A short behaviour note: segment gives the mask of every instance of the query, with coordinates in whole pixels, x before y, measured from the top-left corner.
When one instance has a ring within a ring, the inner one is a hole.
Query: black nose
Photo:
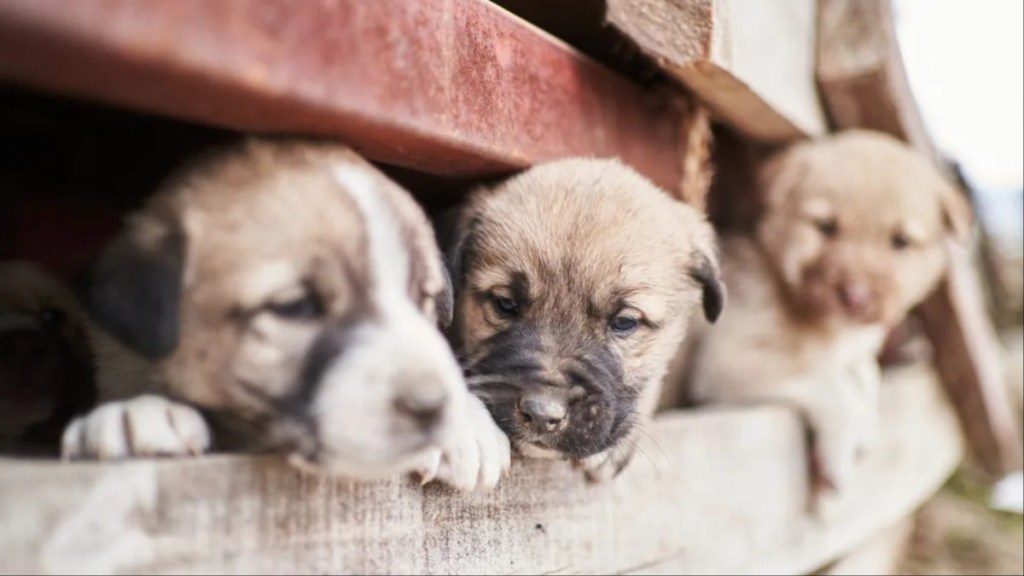
[[[537,433],[550,433],[558,431],[564,428],[566,424],[567,409],[565,404],[554,398],[542,397],[535,398],[524,398],[519,403],[519,410],[524,423]]]
[[[397,413],[410,419],[419,427],[423,429],[428,429],[436,425],[441,419],[444,413],[445,405],[445,397],[438,395],[434,396],[424,395],[410,395],[397,398],[392,402]]]

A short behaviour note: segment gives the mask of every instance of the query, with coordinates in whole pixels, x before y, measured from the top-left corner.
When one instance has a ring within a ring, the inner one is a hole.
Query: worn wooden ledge
[[[303,133],[341,138],[373,160],[430,173],[451,176],[494,175],[545,160],[572,155],[618,156],[671,191],[677,189],[682,175],[678,130],[682,117],[669,96],[649,94],[560,41],[485,0],[337,0],[313,2],[286,0],[0,0],[0,80],[243,131]]]
[[[726,574],[809,573],[904,517],[941,485],[960,458],[957,424],[929,372],[906,370],[888,376],[884,400],[884,443],[870,459],[844,507],[827,523],[807,516],[803,433],[795,415],[780,407],[666,413],[658,420],[634,465],[611,486],[590,486],[562,462],[534,462],[514,466],[513,475],[491,495],[458,496],[438,487],[422,491],[403,481],[351,484],[302,476],[273,458],[209,457],[192,461],[147,461],[106,465],[0,461],[0,572],[11,573],[377,573],[492,574],[535,573]]]

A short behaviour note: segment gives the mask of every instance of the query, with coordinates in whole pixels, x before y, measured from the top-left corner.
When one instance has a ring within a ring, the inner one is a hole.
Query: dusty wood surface
[[[427,172],[454,176],[491,175],[567,154],[618,155],[663,186],[675,189],[681,180],[677,110],[665,96],[649,94],[552,37],[485,0],[340,0],[296,3],[291,0],[146,0],[0,0],[0,78],[34,88],[80,96],[212,125],[257,132],[295,132],[339,137],[374,160]]]
[[[589,486],[563,462],[535,462],[514,467],[513,476],[492,495],[456,496],[439,487],[422,492],[403,481],[350,484],[301,476],[275,460],[216,457],[177,462],[145,461],[118,465],[0,462],[0,572],[9,573],[101,572],[106,573],[429,573],[433,574],[594,573],[805,573],[823,565],[911,511],[941,484],[961,457],[955,420],[928,372],[909,370],[889,375],[886,386],[883,445],[869,459],[846,505],[827,523],[807,516],[803,433],[795,415],[778,407],[663,414],[642,445],[643,453],[614,485]]]
[[[899,521],[894,525],[881,530],[867,541],[846,554],[839,560],[818,574],[822,576],[851,576],[864,575],[883,576],[897,573],[899,565],[910,542],[914,525],[914,517],[908,517]]]
[[[1008,388],[1001,374],[998,342],[978,287],[976,273],[967,255],[954,250],[951,256],[951,267],[942,285],[920,309],[920,317],[933,348],[935,360],[949,395],[957,410],[970,446],[970,453],[987,472],[996,476],[1020,468],[1024,451],[1015,428]],[[818,79],[829,116],[839,129],[859,127],[887,132],[912,144],[923,153],[937,159],[935,149],[912,96],[893,27],[891,7],[889,0],[819,0],[820,25]]]
[[[826,132],[827,126],[819,103],[814,76],[816,31],[816,6],[814,0],[693,0],[607,0],[607,21],[636,43],[640,50],[655,60],[699,96],[718,117],[746,135],[759,141],[782,142]]]

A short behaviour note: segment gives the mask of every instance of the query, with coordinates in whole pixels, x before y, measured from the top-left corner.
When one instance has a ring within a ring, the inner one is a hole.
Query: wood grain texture
[[[618,156],[663,186],[674,190],[680,183],[678,112],[669,94],[646,92],[561,42],[485,0],[328,0],[297,3],[290,0],[75,0],[0,0],[0,78],[26,87],[92,99],[197,122],[244,131],[302,133],[340,138],[373,160],[435,174],[451,176],[485,176],[505,173],[537,162],[570,155]]]
[[[721,120],[755,140],[776,143],[824,133],[827,129],[814,82],[816,7],[815,0],[694,0],[607,0],[607,21],[633,40],[640,49],[693,91]]]
[[[950,268],[942,284],[917,311],[934,351],[935,361],[950,398],[957,410],[973,456],[984,470],[995,476],[1021,468],[1024,451],[1014,421],[1009,391],[1001,374],[998,341],[981,296],[977,273],[968,255],[957,248],[950,248]],[[914,100],[900,52],[892,21],[892,8],[889,0],[819,0],[818,80],[828,113],[837,129],[866,128],[889,133],[907,142],[936,161],[939,168],[945,170]]]
[[[0,461],[0,573],[348,573],[505,574],[538,573],[723,574],[804,573],[821,566],[909,512],[940,486],[960,457],[956,423],[929,373],[907,370],[887,376],[883,444],[870,458],[844,507],[828,523],[807,516],[804,438],[796,415],[780,407],[666,413],[661,416],[642,445],[643,453],[616,483],[591,486],[562,462],[536,462],[515,465],[512,476],[491,495],[458,496],[436,486],[421,490],[404,481],[354,484],[303,476],[272,458],[211,457],[188,461],[143,461],[109,465]]]

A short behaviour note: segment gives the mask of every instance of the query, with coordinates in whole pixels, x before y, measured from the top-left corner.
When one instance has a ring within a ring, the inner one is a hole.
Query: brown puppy
[[[450,316],[450,304],[440,255],[427,219],[413,198],[360,157],[342,146],[310,141],[251,139],[187,166],[127,222],[126,229],[98,261],[89,279],[88,304],[100,323],[121,340],[151,360],[160,382],[155,394],[104,406],[70,426],[64,438],[67,456],[117,457],[158,454],[179,455],[206,451],[211,439],[219,448],[289,453],[296,464],[356,478],[373,478],[416,469],[465,489],[493,486],[508,463],[508,446],[480,403],[468,393],[457,364],[435,323]]]
[[[449,215],[450,238],[444,240],[455,289],[455,318],[449,335],[467,373],[471,389],[488,405],[495,419],[521,453],[533,457],[564,458],[582,464],[592,480],[615,476],[631,457],[636,431],[653,412],[667,363],[680,342],[693,309],[701,305],[707,318],[714,321],[722,309],[724,295],[718,277],[712,229],[698,211],[676,200],[616,160],[568,159],[536,166],[491,189],[479,190],[458,212]]]
[[[761,175],[766,209],[752,237],[723,238],[723,279],[730,288],[730,309],[715,328],[703,335],[693,360],[692,393],[697,401],[784,401],[796,406],[807,420],[814,439],[813,466],[819,487],[843,488],[860,454],[869,448],[877,435],[879,371],[876,359],[887,331],[935,287],[946,265],[944,243],[949,235],[966,236],[970,213],[962,196],[922,157],[892,137],[864,131],[851,131],[790,147],[768,160]]]
[[[57,452],[62,431],[72,417],[91,408],[97,396],[95,367],[96,358],[86,321],[73,294],[57,280],[35,265],[27,262],[14,261],[0,264],[0,447],[19,452]]]

